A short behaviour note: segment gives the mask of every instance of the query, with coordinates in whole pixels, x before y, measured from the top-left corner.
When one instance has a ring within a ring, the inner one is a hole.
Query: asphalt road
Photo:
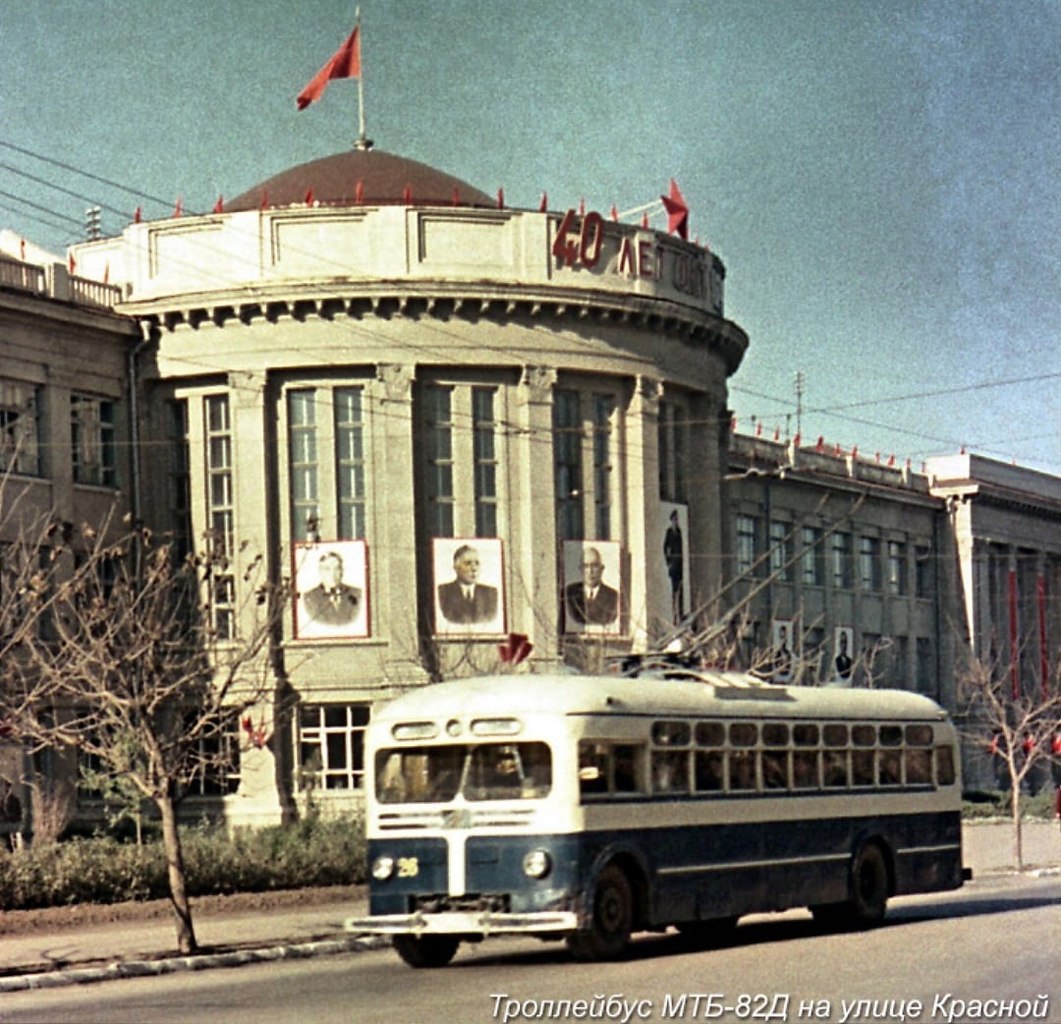
[[[802,912],[744,919],[730,944],[711,950],[690,950],[674,935],[640,937],[625,962],[587,966],[571,962],[563,946],[510,938],[463,948],[448,969],[413,972],[387,950],[319,959],[107,983],[53,991],[7,994],[0,1005],[0,1022],[158,1022],[365,1024],[475,1024],[497,1021],[514,1024],[529,1020],[616,1020],[684,1020],[809,1022],[858,1024],[901,1021],[1004,1022],[995,1000],[1029,1001],[1024,1019],[1061,1024],[1061,980],[1057,955],[1061,944],[1061,876],[1006,878],[973,883],[957,893],[893,900],[885,926],[862,934],[824,933]]]

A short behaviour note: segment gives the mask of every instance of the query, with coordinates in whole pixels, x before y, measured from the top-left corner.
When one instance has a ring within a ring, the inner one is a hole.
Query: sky
[[[792,436],[914,462],[964,449],[1061,476],[1061,51],[1061,0],[362,0],[365,125],[377,148],[435,166],[492,195],[503,187],[507,206],[537,209],[543,191],[552,209],[632,210],[658,198],[674,177],[690,206],[690,234],[719,255],[727,267],[725,315],[749,333],[750,347],[729,388],[739,431]],[[178,196],[187,210],[206,210],[288,167],[349,148],[358,132],[357,82],[333,81],[321,100],[299,113],[294,99],[354,27],[355,4],[344,0],[0,0],[0,224],[57,253],[82,236],[86,206],[99,204],[103,234],[117,234],[140,205],[146,218],[170,216]]]

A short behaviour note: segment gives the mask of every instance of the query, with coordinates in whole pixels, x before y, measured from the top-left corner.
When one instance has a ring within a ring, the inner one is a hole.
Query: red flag
[[[174,211],[172,217],[178,218],[183,216],[183,204],[182,197],[178,197],[176,201]]]
[[[330,80],[348,78],[361,78],[361,60],[359,26],[355,26],[354,30],[340,48],[307,85],[297,98],[298,109],[303,110],[313,102],[321,98]]]
[[[539,212],[547,212],[548,206],[547,192],[543,191],[539,207]]]
[[[610,215],[613,222],[618,222],[619,218],[619,213],[615,204],[613,204],[611,208]]]
[[[503,187],[498,189],[497,198],[497,209],[504,209],[504,192]]]
[[[406,184],[403,190],[403,204],[408,206],[412,204],[412,189],[410,184]]]
[[[142,216],[142,210],[140,206],[137,206],[134,212],[134,223],[141,224]]]
[[[71,275],[75,274],[76,268],[76,261],[73,253],[70,253],[68,257],[68,270]]]
[[[304,198],[304,203],[307,205],[313,205],[314,201],[314,191],[311,186],[307,191]]]
[[[215,214],[219,214],[223,212],[223,197],[219,196],[213,207],[213,211]]]
[[[362,205],[364,200],[364,183],[362,179],[358,179],[355,189],[355,203],[358,205]]]
[[[684,240],[688,240],[688,218],[689,210],[682,194],[673,177],[670,181],[670,195],[660,197],[668,214],[668,232],[675,232]]]

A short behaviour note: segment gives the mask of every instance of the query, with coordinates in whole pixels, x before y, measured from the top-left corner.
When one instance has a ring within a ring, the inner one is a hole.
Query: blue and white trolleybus
[[[963,884],[957,736],[945,712],[930,699],[907,691],[778,687],[744,674],[680,669],[629,676],[511,675],[431,684],[392,701],[375,715],[366,733],[366,808],[370,876],[369,915],[346,921],[347,931],[392,935],[397,953],[413,967],[443,966],[461,944],[508,932],[565,939],[576,957],[589,960],[621,956],[634,932],[672,928],[704,941],[723,933],[742,915],[805,906],[826,923],[861,928],[880,922],[891,896],[954,889]]]

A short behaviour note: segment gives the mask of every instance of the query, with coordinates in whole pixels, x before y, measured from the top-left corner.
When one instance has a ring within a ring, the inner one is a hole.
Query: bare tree
[[[229,560],[206,544],[207,554],[178,560],[168,544],[155,545],[147,530],[131,530],[115,541],[109,524],[75,530],[45,522],[35,534],[26,530],[6,549],[4,589],[0,595],[0,716],[29,751],[72,751],[97,776],[120,780],[155,805],[160,819],[179,949],[187,954],[197,948],[186,882],[176,805],[191,784],[229,765],[244,712],[272,697],[267,646],[284,601],[280,590],[263,585],[261,559],[252,560],[237,588]],[[211,606],[222,586],[228,603],[239,593],[247,595],[245,608],[231,608],[222,633],[215,629]]]
[[[1011,799],[1014,865],[1018,871],[1023,870],[1022,823],[1021,797],[1023,786],[1038,766],[1051,764],[1053,736],[1061,729],[1061,678],[1033,686],[1023,686],[1014,682],[1011,666],[990,663],[972,657],[958,675],[957,688],[963,737],[975,747],[985,750],[1003,766],[1008,777]]]

